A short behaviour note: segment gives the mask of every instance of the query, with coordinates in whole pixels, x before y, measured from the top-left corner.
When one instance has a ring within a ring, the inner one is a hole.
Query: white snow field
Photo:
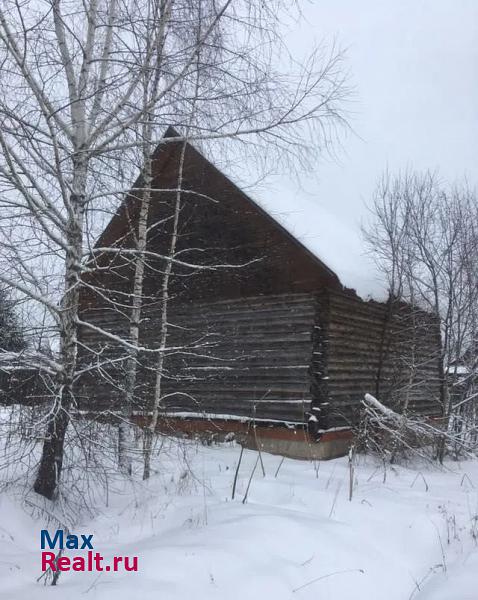
[[[242,501],[258,453],[245,450],[233,502],[230,497],[240,448],[232,443],[210,447],[189,443],[185,454],[184,445],[169,441],[168,452],[164,451],[155,464],[158,473],[147,483],[111,482],[107,506],[95,507],[96,517],[79,514],[73,533],[93,535],[94,549],[108,559],[115,555],[138,556],[138,572],[63,572],[56,588],[35,582],[40,573],[40,529],[46,524],[22,507],[15,486],[0,494],[0,598],[9,600],[64,599],[105,600],[193,600],[325,599],[344,600],[478,600],[478,461],[448,462],[443,470],[422,464],[388,467],[385,480],[383,468],[371,458],[357,460],[353,497],[349,502],[349,472],[346,458],[316,464],[285,459],[275,478],[281,457],[263,454],[265,478],[259,464],[252,479],[246,503]]]

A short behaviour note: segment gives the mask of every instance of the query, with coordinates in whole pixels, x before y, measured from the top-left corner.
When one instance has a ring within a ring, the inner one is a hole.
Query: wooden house
[[[190,432],[231,432],[267,449],[291,456],[333,456],[345,452],[352,426],[358,421],[362,396],[368,391],[387,403],[397,402],[401,388],[410,378],[410,350],[413,345],[413,377],[409,409],[430,415],[439,413],[438,364],[439,334],[435,321],[427,314],[414,312],[415,333],[410,344],[409,306],[362,300],[353,290],[345,288],[337,275],[191,145],[185,145],[178,241],[169,289],[167,346],[161,397],[161,428]],[[183,144],[170,129],[153,156],[155,191],[148,219],[149,230],[140,341],[145,349],[157,346],[162,310],[161,289],[166,262],[157,257],[167,255],[172,232],[172,213],[178,186],[178,172]],[[82,319],[115,335],[128,336],[127,316],[133,277],[132,263],[120,253],[100,253],[96,261],[97,269],[84,277],[88,283],[81,295]],[[91,367],[80,380],[77,394],[80,408],[91,411],[116,411],[120,409],[124,347],[90,327],[80,328],[80,360]],[[98,248],[132,248],[141,202],[133,191],[128,195],[96,243]],[[137,419],[147,422],[155,386],[155,353],[140,352],[135,395]],[[142,188],[140,178],[133,188]]]

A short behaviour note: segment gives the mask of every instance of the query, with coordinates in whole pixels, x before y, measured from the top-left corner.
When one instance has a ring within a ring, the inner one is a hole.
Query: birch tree
[[[78,372],[78,327],[99,329],[81,318],[78,310],[80,290],[89,288],[85,276],[97,259],[92,241],[128,190],[133,176],[142,170],[142,190],[137,190],[145,222],[148,208],[151,170],[150,155],[166,125],[172,122],[182,130],[188,125],[188,139],[203,144],[237,143],[236,158],[243,149],[263,157],[280,157],[303,164],[335,139],[337,128],[344,124],[343,101],[348,92],[340,52],[323,46],[313,50],[303,63],[282,73],[279,66],[288,56],[280,35],[280,19],[288,5],[281,2],[194,0],[47,0],[33,3],[16,0],[5,0],[0,9],[0,71],[3,85],[0,94],[0,187],[2,251],[0,282],[14,289],[19,299],[27,301],[38,324],[44,315],[58,353],[47,362],[55,381],[34,490],[50,499],[55,497],[61,475],[66,430],[76,403],[74,385]],[[115,336],[106,330],[100,332],[122,346],[129,362],[124,387],[126,413],[134,385],[134,362],[138,348],[137,325],[140,315],[143,247],[145,243],[143,227],[125,260],[139,259],[135,264],[134,288],[129,304],[130,328],[127,336]],[[102,256],[122,252],[116,247],[99,249]],[[146,349],[159,355],[165,348]]]
[[[134,33],[136,38],[142,36],[147,61],[140,84],[144,114],[140,126],[140,141],[142,168],[141,186],[143,188],[139,196],[140,207],[137,230],[135,234],[135,247],[137,254],[134,260],[134,272],[129,327],[129,341],[132,345],[128,353],[125,371],[123,414],[119,427],[119,439],[118,448],[120,467],[124,473],[131,474],[131,458],[129,454],[129,448],[131,444],[131,433],[129,423],[133,409],[133,400],[136,378],[136,372],[143,291],[143,283],[145,268],[145,253],[147,242],[147,229],[152,187],[152,162],[154,123],[156,115],[154,99],[158,94],[160,84],[164,80],[163,63],[168,19],[171,15],[171,5],[165,1],[147,6],[151,13],[146,15],[144,27]]]

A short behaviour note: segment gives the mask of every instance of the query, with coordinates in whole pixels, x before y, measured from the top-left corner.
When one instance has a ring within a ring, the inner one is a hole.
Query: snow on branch
[[[238,268],[242,268],[262,260],[261,258],[252,259],[243,263],[233,264],[223,264],[205,265],[186,262],[173,257],[158,253],[145,250],[140,250],[132,248],[99,247],[101,248],[94,248],[90,251],[95,254],[117,254],[129,256],[137,256],[139,255],[162,260],[166,262],[189,268],[196,270],[212,270]]]
[[[474,423],[467,429],[456,427],[452,423],[447,426],[441,425],[444,421],[424,416],[404,413],[400,414],[383,404],[372,395],[367,393],[362,402],[364,409],[364,417],[362,424],[362,434],[366,438],[365,444],[369,446],[372,438],[375,447],[381,454],[390,452],[392,457],[396,456],[397,452],[407,450],[423,457],[430,458],[427,454],[427,448],[431,447],[433,452],[441,444],[445,444],[451,451],[467,454],[473,454],[478,448],[478,430]],[[363,423],[368,423],[371,428]]]
[[[52,375],[62,372],[62,366],[56,361],[38,352],[25,350],[20,352],[4,352],[0,351],[0,370],[7,371],[12,371],[18,369],[36,369],[48,372]]]

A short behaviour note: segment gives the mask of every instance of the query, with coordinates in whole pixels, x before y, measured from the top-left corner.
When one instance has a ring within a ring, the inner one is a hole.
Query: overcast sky
[[[302,4],[305,21],[289,30],[290,50],[304,55],[316,40],[337,38],[339,45],[347,49],[347,62],[356,91],[351,122],[355,133],[344,139],[338,162],[325,161],[319,166],[316,176],[304,177],[303,183],[306,193],[293,189],[291,182],[281,194],[276,189],[267,202],[278,214],[285,215],[295,233],[348,279],[346,283],[359,287],[363,281],[365,263],[358,264],[360,221],[366,217],[366,204],[370,201],[377,179],[386,167],[393,172],[407,167],[438,169],[444,179],[452,180],[466,176],[473,187],[478,181],[477,161],[478,153],[478,0],[318,0]],[[367,272],[367,282],[360,292],[374,291]],[[357,271],[361,271],[361,281],[357,280]]]

